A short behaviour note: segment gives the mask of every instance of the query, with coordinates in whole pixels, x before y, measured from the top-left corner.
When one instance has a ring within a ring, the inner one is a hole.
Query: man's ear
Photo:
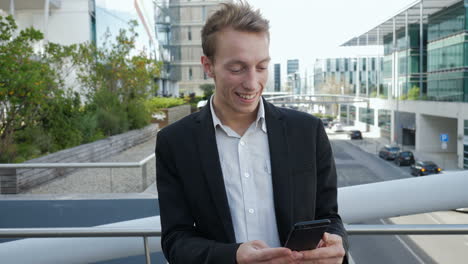
[[[209,77],[214,78],[214,66],[211,60],[206,56],[202,56],[201,59],[201,61],[204,71]]]

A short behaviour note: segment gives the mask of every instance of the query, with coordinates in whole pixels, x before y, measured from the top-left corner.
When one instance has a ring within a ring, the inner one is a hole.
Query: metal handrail
[[[10,163],[4,164],[0,164],[0,169],[27,169],[50,168],[110,168],[110,179],[111,193],[113,190],[113,168],[142,168],[142,192],[147,186],[147,163],[154,158],[155,158],[155,154],[153,153],[142,160],[138,162],[100,162],[70,163],[24,163],[14,164]]]
[[[154,153],[144,159],[138,162],[98,162],[76,163],[22,163],[16,164],[12,163],[0,164],[0,169],[5,168],[27,169],[40,168],[137,168],[142,166],[155,157]]]
[[[0,229],[0,238],[39,238],[86,237],[142,237],[143,241],[145,256],[147,264],[151,263],[149,246],[148,241],[148,237],[161,237],[161,230],[154,228],[115,228],[88,227],[84,228],[20,228]],[[426,225],[399,225],[395,224],[383,225],[368,225],[353,224],[349,225],[345,225],[348,235],[461,235],[468,234],[468,225],[454,224]]]
[[[364,225],[356,224],[354,225],[345,225],[346,230],[349,235],[464,235],[468,234],[468,225],[456,224],[446,224],[430,225],[418,224],[400,225],[396,224],[382,225]]]
[[[148,237],[161,236],[161,232],[160,229],[152,228],[115,228],[87,227],[83,228],[14,228],[0,229],[0,238],[45,238],[74,237]]]
[[[146,263],[149,264],[151,263],[148,237],[161,237],[161,230],[153,228],[108,228],[94,227],[90,228],[18,228],[0,229],[0,238],[52,238],[75,237],[142,237],[145,255]]]
[[[153,228],[112,228],[90,227],[84,228],[16,228],[0,229],[0,238],[39,238],[78,237],[152,237],[161,236],[161,229]],[[463,235],[468,234],[468,224],[441,224],[433,225],[417,224],[401,225],[397,224],[377,225],[350,224],[344,226],[349,235]]]

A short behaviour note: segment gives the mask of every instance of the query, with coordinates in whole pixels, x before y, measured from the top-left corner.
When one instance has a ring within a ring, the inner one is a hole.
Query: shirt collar
[[[264,99],[260,98],[259,103],[259,108],[257,112],[257,117],[255,121],[256,128],[260,125],[263,132],[267,133],[267,131],[265,119],[265,113],[263,100]],[[218,125],[222,127],[223,125],[219,118],[217,116],[214,110],[213,103],[214,95],[212,95],[210,99],[210,109],[213,121],[213,124],[215,128],[216,129]]]

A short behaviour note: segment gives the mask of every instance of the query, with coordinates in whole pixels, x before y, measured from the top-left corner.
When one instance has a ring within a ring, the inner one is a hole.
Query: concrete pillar
[[[457,151],[456,149],[458,161],[457,163],[459,168],[464,168],[464,118],[463,116],[459,116],[457,119]]]
[[[12,169],[8,168],[9,169],[0,169],[0,194],[17,194],[18,192],[18,185],[17,174],[16,169]]]
[[[422,151],[423,145],[422,146],[423,139],[424,129],[428,129],[424,125],[422,114],[418,113],[415,113],[415,126],[416,130],[415,135],[415,151]]]
[[[397,140],[397,135],[396,130],[397,125],[396,122],[397,122],[396,117],[396,110],[392,110],[394,111],[391,111],[391,120],[390,137],[390,141],[392,144],[396,144]]]
[[[14,16],[12,17],[15,18],[15,2],[14,0],[10,0],[10,15]]]
[[[50,0],[45,0],[44,7],[44,43],[47,43],[48,41],[48,22],[50,9],[49,4],[50,4]]]
[[[396,92],[398,80],[397,79],[397,61],[396,42],[396,20],[394,16],[393,19],[393,24],[392,39],[393,37],[392,44],[392,87],[391,91],[388,92],[389,99],[392,99]]]
[[[421,0],[420,5],[420,22],[419,35],[420,39],[419,43],[420,53],[419,67],[420,71],[419,75],[420,97],[421,99],[423,95],[423,0]]]
[[[377,54],[376,63],[377,82],[377,98],[379,98],[380,96],[381,74],[381,66],[380,68],[381,63],[380,58],[380,54]],[[379,45],[380,37],[380,27],[381,26],[377,27],[377,45]],[[382,42],[382,47],[383,45],[383,40]]]
[[[350,124],[349,119],[350,121],[350,113],[349,108],[350,110],[350,105],[346,105],[347,116],[346,119],[346,124],[349,125]]]

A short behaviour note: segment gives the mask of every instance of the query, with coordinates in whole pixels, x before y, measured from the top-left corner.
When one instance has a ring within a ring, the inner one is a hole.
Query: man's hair
[[[269,39],[269,22],[267,19],[263,18],[259,10],[253,10],[251,6],[246,2],[241,0],[236,3],[222,3],[220,8],[208,18],[201,32],[203,53],[211,60],[214,60],[214,56],[216,51],[216,33],[221,31],[227,28],[231,28],[238,31],[262,33],[266,33]]]

